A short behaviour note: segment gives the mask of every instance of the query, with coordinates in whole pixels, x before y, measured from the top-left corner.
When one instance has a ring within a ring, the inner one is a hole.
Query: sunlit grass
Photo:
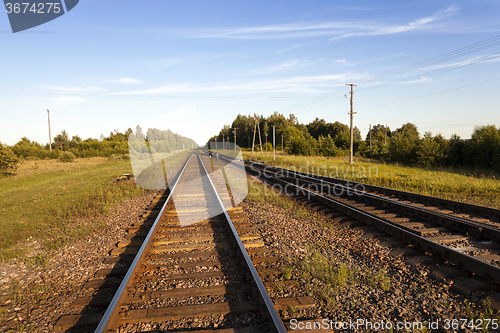
[[[132,173],[129,160],[114,160],[98,158],[77,159],[71,163],[66,163],[56,160],[25,161],[12,175],[4,175],[0,180],[0,259],[16,256],[23,253],[23,249],[17,245],[31,237],[41,243],[46,248],[53,248],[64,244],[70,239],[79,238],[95,229],[104,227],[99,219],[87,219],[83,222],[76,223],[78,217],[89,218],[98,216],[109,211],[110,206],[120,202],[127,198],[139,195],[143,191],[132,182],[123,182],[115,183],[111,181],[124,173]]]
[[[270,164],[287,168],[294,168],[300,171],[340,178],[368,184],[448,199],[500,209],[500,186],[499,175],[493,172],[475,169],[436,167],[438,168],[419,168],[379,163],[365,159],[356,159],[354,165],[350,165],[348,159],[344,158],[309,157],[277,154],[274,162],[272,152],[267,154],[243,152],[244,159],[252,158],[266,161]]]

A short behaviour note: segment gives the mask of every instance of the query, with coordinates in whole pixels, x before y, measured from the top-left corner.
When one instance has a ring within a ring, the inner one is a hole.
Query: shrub
[[[73,162],[75,158],[75,155],[73,153],[69,152],[62,152],[59,156],[59,160],[65,162]]]
[[[30,161],[39,160],[40,158],[36,156],[28,156],[24,159],[27,161]]]
[[[11,169],[15,170],[17,167],[19,162],[19,158],[18,157],[8,146],[4,145],[0,142],[0,170],[7,170]]]

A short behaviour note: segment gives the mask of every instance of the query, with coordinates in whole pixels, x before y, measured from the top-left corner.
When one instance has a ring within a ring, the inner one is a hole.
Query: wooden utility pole
[[[49,110],[47,109],[48,118],[48,122],[49,136],[49,150],[51,153],[51,134],[50,123],[50,119]]]
[[[261,154],[263,154],[262,141],[261,139],[260,126],[258,118],[257,119],[257,127],[259,135],[259,141],[261,152]]]
[[[275,160],[275,126],[273,126],[273,160]]]
[[[254,151],[255,138],[257,130],[259,134],[259,141],[261,152],[262,155],[263,153],[262,142],[261,137],[259,119],[259,117],[255,116],[255,121],[253,137],[252,146],[252,155]]]
[[[384,145],[388,144],[387,143],[387,126],[385,126],[385,138]]]
[[[254,152],[254,148],[255,138],[257,126],[257,119],[255,119],[254,126],[253,136],[252,145],[252,155]]]
[[[284,154],[284,145],[283,138],[284,136],[282,132],[281,136],[282,150],[282,154]]]
[[[233,131],[234,135],[234,150],[236,150],[236,142],[237,134],[237,130],[235,127]]]
[[[266,153],[268,151],[267,142],[269,141],[267,139],[268,135],[266,131],[265,135],[266,139]]]
[[[370,148],[369,153],[370,151],[370,156],[371,158],[372,148],[372,136],[371,123],[370,126],[369,134],[370,144]]]
[[[352,84],[345,84],[351,87],[350,96],[350,142],[350,164],[353,164],[353,114],[354,116],[355,112],[353,112],[353,87],[357,85]]]
[[[222,138],[223,138],[223,144],[222,149],[225,149],[225,145],[224,134]]]

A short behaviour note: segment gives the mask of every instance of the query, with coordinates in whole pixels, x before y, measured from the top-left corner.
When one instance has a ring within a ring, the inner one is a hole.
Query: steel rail
[[[429,218],[430,216],[436,223],[440,224],[439,219],[444,220],[451,225],[445,225],[460,232],[465,232],[490,239],[500,240],[500,229],[496,228],[492,228],[486,225],[475,223],[465,219],[438,212],[422,207],[415,206],[411,204],[395,201],[389,198],[385,198],[375,194],[358,190],[349,186],[342,185],[323,180],[324,179],[313,177],[312,175],[294,171],[288,171],[289,174],[297,175],[301,178],[317,182],[321,182],[320,185],[327,184],[329,188],[330,186],[339,187],[343,190],[347,190],[347,194],[350,191],[358,196],[362,200],[365,198],[381,202],[411,211],[417,211]],[[353,183],[358,185],[365,186],[361,183]],[[278,169],[273,167],[265,166],[264,167]],[[294,177],[283,177],[289,179]]]
[[[424,250],[436,254],[445,260],[452,262],[458,265],[462,265],[468,270],[481,276],[489,277],[494,281],[500,281],[500,268],[488,263],[445,246],[432,241],[408,231],[401,227],[380,218],[374,215],[343,203],[332,198],[321,195],[297,185],[275,177],[274,180],[287,188],[289,186],[296,189],[296,194],[301,192],[309,198],[311,198],[351,217],[370,225],[374,226],[378,229],[417,246]]]
[[[500,217],[500,210],[498,209],[454,201],[446,199],[438,198],[421,194],[414,193],[367,184],[351,181],[339,178],[307,174],[312,177],[329,181],[337,182],[346,186],[346,184],[351,184],[353,188],[357,185],[361,185],[371,191],[393,196],[404,199],[425,203],[441,205],[451,209],[459,209],[475,213],[475,214],[488,215],[492,217]],[[280,169],[286,172],[298,172],[295,171],[276,167],[268,166],[266,167]],[[252,162],[256,164],[261,164],[259,163]],[[299,172],[299,173],[304,174],[306,173]]]
[[[260,278],[258,273],[253,264],[251,259],[246,250],[235,228],[215,187],[198,153],[198,158],[209,181],[226,218],[229,226],[233,234],[238,245],[240,251],[247,265],[258,288],[260,294],[272,319],[274,326],[279,333],[286,333],[287,331],[283,324],[279,315],[276,310],[272,301],[267,292],[265,287]]]
[[[148,233],[139,250],[126,274],[113,298],[94,333],[102,333],[108,328],[108,324],[114,325],[118,323],[119,319],[115,317],[120,314],[115,312],[115,311],[120,303],[120,301],[124,294],[125,289],[131,278],[137,265],[144,254],[145,250],[166,207],[177,185],[180,178],[191,158],[192,154],[190,154],[181,170],[175,179],[174,184],[171,188],[168,197],[156,218]]]

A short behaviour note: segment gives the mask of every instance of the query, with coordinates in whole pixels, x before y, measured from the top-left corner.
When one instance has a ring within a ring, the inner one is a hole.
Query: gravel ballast
[[[424,327],[431,321],[439,320],[439,330],[431,330],[436,332],[467,331],[467,329],[445,330],[446,320],[474,319],[478,318],[495,319],[500,323],[500,315],[496,311],[484,306],[481,300],[488,296],[488,292],[479,292],[467,298],[449,290],[454,280],[437,281],[429,276],[433,266],[420,265],[415,267],[407,264],[402,257],[395,258],[389,255],[390,249],[379,246],[383,240],[373,238],[362,239],[363,232],[331,223],[328,218],[296,203],[296,208],[307,209],[311,214],[311,219],[297,219],[293,209],[286,209],[264,202],[256,202],[247,199],[242,204],[251,222],[257,225],[266,245],[277,257],[281,258],[281,269],[289,269],[292,273],[292,279],[299,281],[299,288],[292,294],[312,296],[316,303],[316,308],[296,311],[281,311],[282,319],[286,321],[295,318],[299,320],[325,318],[333,322],[348,323],[359,319],[372,323],[423,323]],[[330,280],[322,275],[321,265],[322,261],[332,268]],[[364,325],[355,331],[363,331]],[[292,200],[286,196],[285,200]]]

